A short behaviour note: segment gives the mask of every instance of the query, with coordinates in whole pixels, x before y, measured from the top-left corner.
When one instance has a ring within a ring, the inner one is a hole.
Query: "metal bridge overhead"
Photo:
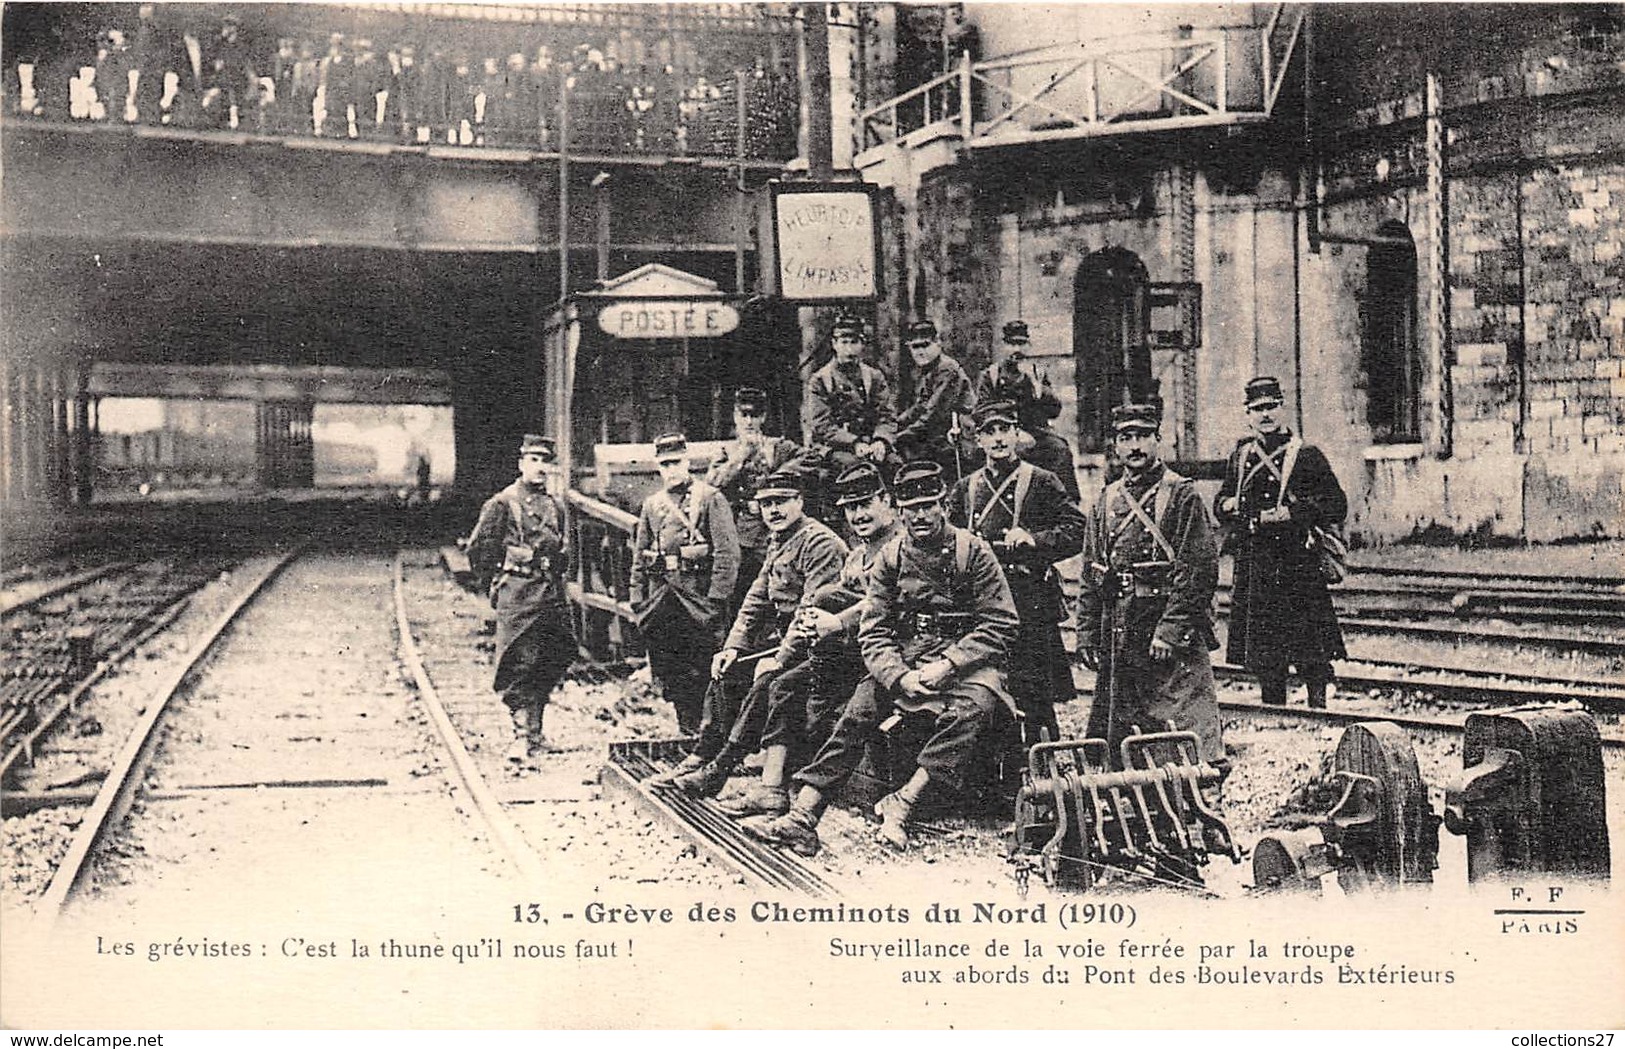
[[[957,138],[966,148],[977,149],[1115,135],[1261,123],[1270,118],[1281,95],[1308,12],[1307,4],[1276,4],[1264,24],[1168,31],[1046,45],[974,63],[966,53],[955,69],[860,114],[858,167],[867,169],[882,164],[893,147],[911,147],[942,138]]]

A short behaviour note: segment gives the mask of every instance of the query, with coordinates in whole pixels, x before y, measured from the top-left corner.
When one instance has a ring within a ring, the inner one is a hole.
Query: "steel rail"
[[[71,845],[41,898],[35,903],[35,912],[47,929],[56,921],[89,872],[89,859],[108,832],[128,810],[139,789],[143,774],[157,750],[158,738],[156,728],[172,700],[206,656],[273,579],[300,554],[301,547],[282,554],[253,578],[150,694],[144,712],[112,766]]]
[[[70,574],[55,581],[35,593],[15,598],[0,598],[0,616],[9,615],[32,607],[44,601],[103,578],[118,571],[133,569],[139,563],[131,561],[114,561],[96,568]]]
[[[1266,705],[1257,701],[1230,699],[1221,699],[1218,705],[1223,710],[1250,715],[1278,715],[1326,723],[1347,725],[1361,722],[1384,721],[1405,727],[1426,731],[1460,734],[1464,731],[1466,714],[1459,718],[1426,718],[1380,711],[1350,711],[1292,706]],[[1625,749],[1625,738],[1602,734],[1601,745],[1604,749]]]
[[[433,722],[461,783],[496,840],[525,881],[539,889],[544,879],[542,864],[516,825],[510,820],[474,763],[449,717],[423,661],[421,652],[412,631],[405,598],[404,551],[397,551],[393,561],[393,599],[400,658],[410,673],[417,694]]]
[[[1399,661],[1362,660],[1339,660],[1340,667],[1334,675],[1334,681],[1359,687],[1404,688],[1428,693],[1442,699],[1475,702],[1499,702],[1522,703],[1573,699],[1600,713],[1625,713],[1625,694],[1597,691],[1586,684],[1557,679],[1523,678],[1497,673],[1477,675],[1488,680],[1473,681],[1474,674],[1470,671],[1425,669],[1436,672],[1442,680],[1430,680],[1409,674],[1416,664]],[[1234,664],[1220,663],[1214,666],[1214,676],[1233,679],[1254,677],[1253,673]],[[1362,673],[1360,667],[1392,669],[1392,674]]]
[[[735,820],[719,811],[711,800],[694,798],[677,789],[652,787],[645,782],[649,775],[666,768],[667,760],[656,756],[653,750],[677,746],[675,741],[658,742],[630,741],[611,745],[604,771],[604,782],[689,839],[705,856],[759,888],[781,889],[821,897],[838,895],[837,887],[790,855],[748,836]]]
[[[187,606],[191,598],[189,593],[180,597],[159,613],[150,625],[128,640],[100,661],[92,672],[80,681],[45,713],[37,716],[37,723],[10,747],[0,761],[0,781],[13,768],[19,759],[32,753],[32,747],[39,737],[52,729],[65,713],[74,708],[89,690],[126,659],[134,650],[171,625]],[[49,684],[49,679],[42,679],[41,686]]]

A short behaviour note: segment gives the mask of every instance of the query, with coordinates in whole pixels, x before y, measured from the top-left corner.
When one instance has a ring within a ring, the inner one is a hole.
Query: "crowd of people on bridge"
[[[265,27],[248,28],[231,12],[210,21],[181,10],[142,3],[129,24],[108,24],[81,46],[12,49],[6,87],[15,114],[43,119],[227,130],[256,134],[393,141],[405,145],[504,146],[555,151],[567,145],[575,153],[736,156],[785,160],[795,153],[799,93],[792,71],[761,56],[739,70],[697,54],[693,62],[661,61],[661,49],[638,48],[640,62],[616,57],[619,39],[573,44],[541,26],[510,30],[500,41],[448,38],[434,32],[415,37],[408,22],[390,39],[336,31],[320,37],[280,35]],[[744,142],[740,143],[742,91]]]
[[[891,757],[877,775],[892,787],[874,807],[882,840],[906,849],[915,810],[928,791],[962,798],[990,788],[998,765],[1020,768],[1023,748],[1061,736],[1055,707],[1076,695],[1061,629],[1067,613],[1057,565],[1078,556],[1084,566],[1076,605],[1077,657],[1097,675],[1086,730],[1116,757],[1128,736],[1167,731],[1189,733],[1200,761],[1227,769],[1210,658],[1221,547],[1237,560],[1227,655],[1259,676],[1266,704],[1285,704],[1289,668],[1308,683],[1308,703],[1324,707],[1332,662],[1345,654],[1327,588],[1348,501],[1324,456],[1283,422],[1284,391],[1275,377],[1257,376],[1244,389],[1249,433],[1237,442],[1213,506],[1161,458],[1161,404],[1128,402],[1112,410],[1112,448],[1119,472],[1087,509],[1081,502],[1070,447],[1049,425],[1061,408],[1047,382],[1025,367],[1026,324],[1007,323],[993,364],[972,379],[943,349],[930,321],[906,327],[915,380],[907,403],[898,405],[884,374],[864,361],[864,324],[843,316],[832,331],[833,359],[809,379],[802,404],[805,445],[763,433],[767,395],[747,387],[734,393],[736,436],[701,479],[692,469],[687,438],[671,432],[653,442],[662,485],[644,501],[632,541],[631,601],[653,672],[690,743],[686,757],[655,781],[657,788],[716,798],[751,753],[762,752],[761,774],[718,804],[756,837],[808,856],[817,853],[819,816],[876,747]],[[469,542],[470,561],[498,608],[497,689],[516,716],[513,761],[522,765],[547,749],[542,713],[573,652],[562,578],[567,551],[563,504],[545,488],[553,441],[531,434],[520,448],[520,479],[487,502]]]

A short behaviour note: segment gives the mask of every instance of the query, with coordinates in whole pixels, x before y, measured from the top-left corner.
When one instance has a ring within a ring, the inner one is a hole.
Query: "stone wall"
[[[1182,165],[1196,170],[1195,279],[1203,285],[1203,331],[1194,369],[1197,433],[1184,458],[1222,458],[1244,425],[1238,390],[1252,373],[1274,372],[1288,385],[1305,436],[1325,449],[1351,496],[1351,531],[1364,542],[1388,542],[1426,531],[1540,541],[1625,533],[1625,221],[1625,81],[1611,24],[1576,9],[1505,8],[1483,14],[1483,48],[1461,33],[1444,42],[1438,31],[1455,24],[1443,9],[1422,19],[1429,33],[1398,36],[1375,24],[1392,75],[1372,79],[1370,58],[1340,47],[1325,81],[1320,251],[1310,250],[1307,188],[1293,168],[1298,142],[1284,123],[1224,140],[1193,133],[1135,139],[1132,151],[1112,143],[1052,144],[961,160],[926,177],[919,196],[919,293],[967,369],[986,364],[986,346],[1004,321],[1022,315],[1033,327],[1034,366],[1048,374],[1069,408],[1057,425],[1075,443],[1073,285],[1081,260],[1104,247],[1127,248],[1142,260],[1152,281],[1174,279],[1173,179]],[[1418,258],[1418,342],[1422,363],[1421,440],[1415,445],[1377,445],[1370,429],[1361,353],[1370,243],[1386,222],[1409,230]],[[1430,313],[1431,203],[1427,195],[1425,79],[1431,67],[1441,87],[1446,134],[1443,308]],[[1084,490],[1099,484],[1101,459],[1079,457]],[[1429,325],[1444,332],[1443,356],[1429,355]],[[1358,23],[1363,8],[1337,14]]]

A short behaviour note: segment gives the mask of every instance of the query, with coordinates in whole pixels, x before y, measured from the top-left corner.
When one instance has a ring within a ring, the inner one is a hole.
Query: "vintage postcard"
[[[356,1029],[1507,1029],[1605,1048],[1625,1013],[1625,12],[1606,4],[595,3],[9,3],[0,14],[0,497],[0,1026],[37,1032]]]

